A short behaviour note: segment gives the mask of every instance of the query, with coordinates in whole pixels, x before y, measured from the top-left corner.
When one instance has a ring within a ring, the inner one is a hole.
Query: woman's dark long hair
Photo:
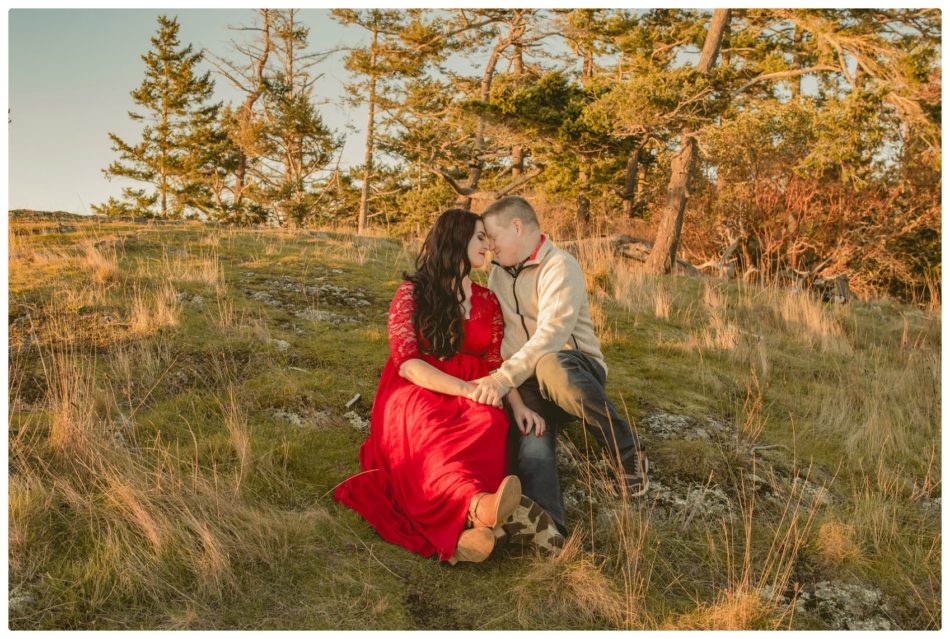
[[[460,350],[463,337],[463,315],[460,301],[465,299],[461,280],[471,272],[471,264],[468,255],[468,245],[474,235],[479,216],[467,210],[455,208],[445,211],[439,216],[430,230],[415,263],[416,271],[411,275],[403,273],[405,279],[414,283],[414,307],[413,322],[420,351],[442,359],[448,359]]]

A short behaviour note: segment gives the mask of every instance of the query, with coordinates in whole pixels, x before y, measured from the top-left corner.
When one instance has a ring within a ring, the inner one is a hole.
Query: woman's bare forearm
[[[400,376],[421,387],[445,394],[457,396],[464,396],[468,394],[470,384],[458,378],[438,370],[434,367],[421,359],[409,359],[401,365],[399,371]]]
[[[525,405],[519,393],[517,388],[512,388],[508,393],[506,397],[512,409],[515,409]]]

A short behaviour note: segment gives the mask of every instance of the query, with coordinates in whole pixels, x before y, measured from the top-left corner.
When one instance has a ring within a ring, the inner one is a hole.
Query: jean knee
[[[537,364],[535,369],[540,388],[562,386],[568,384],[570,372],[575,364],[570,357],[563,352],[558,352],[554,353],[549,353],[541,357]]]
[[[518,447],[518,458],[520,462],[551,462],[556,459],[555,454],[556,449],[553,435],[547,432],[540,437],[533,434],[525,435],[519,435],[520,439]]]

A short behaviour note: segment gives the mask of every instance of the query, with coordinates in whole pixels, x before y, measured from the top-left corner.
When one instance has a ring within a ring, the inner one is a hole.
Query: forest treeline
[[[93,209],[99,214],[189,217],[239,224],[342,225],[362,233],[372,225],[396,234],[416,234],[441,210],[453,204],[476,209],[507,193],[529,197],[551,228],[573,236],[648,230],[653,245],[647,267],[667,272],[678,251],[713,272],[754,281],[846,274],[854,291],[921,300],[937,294],[940,279],[941,21],[939,9],[824,9],[650,10],[586,9],[332,10],[326,16],[361,32],[359,46],[318,52],[297,10],[249,10],[247,24],[235,25],[231,51],[211,53],[180,42],[178,18],[163,16],[144,56],[144,81],[131,92],[135,106],[128,116],[142,124],[140,139],[128,141],[110,133],[116,158],[103,172],[138,183]],[[320,114],[326,100],[321,69],[334,56],[342,56],[349,75],[345,103],[367,106],[365,154],[361,166],[340,166],[345,132],[330,129]],[[215,99],[215,83],[231,84],[242,98],[228,103]]]

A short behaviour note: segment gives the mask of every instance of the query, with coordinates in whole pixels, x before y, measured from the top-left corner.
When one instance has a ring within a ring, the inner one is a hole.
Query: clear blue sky
[[[107,133],[112,131],[127,141],[137,141],[140,128],[126,116],[134,107],[129,92],[141,83],[145,65],[139,56],[148,50],[160,14],[177,15],[180,23],[180,41],[222,56],[230,55],[230,39],[241,36],[227,29],[228,25],[250,24],[255,17],[252,9],[204,10],[118,10],[14,9],[9,12],[9,174],[10,182],[9,207],[88,213],[90,204],[99,204],[131,183],[114,178],[110,183],[100,171],[115,158]],[[339,54],[319,66],[324,75],[315,86],[315,100],[330,99],[335,103],[318,107],[328,125],[346,135],[343,164],[361,163],[366,110],[335,105],[347,75]],[[302,10],[301,18],[310,29],[311,50],[318,51],[363,42],[360,28],[342,26],[331,18],[327,9]],[[225,78],[215,75],[217,98],[231,101],[238,97]],[[343,130],[348,122],[356,126],[357,131]]]

